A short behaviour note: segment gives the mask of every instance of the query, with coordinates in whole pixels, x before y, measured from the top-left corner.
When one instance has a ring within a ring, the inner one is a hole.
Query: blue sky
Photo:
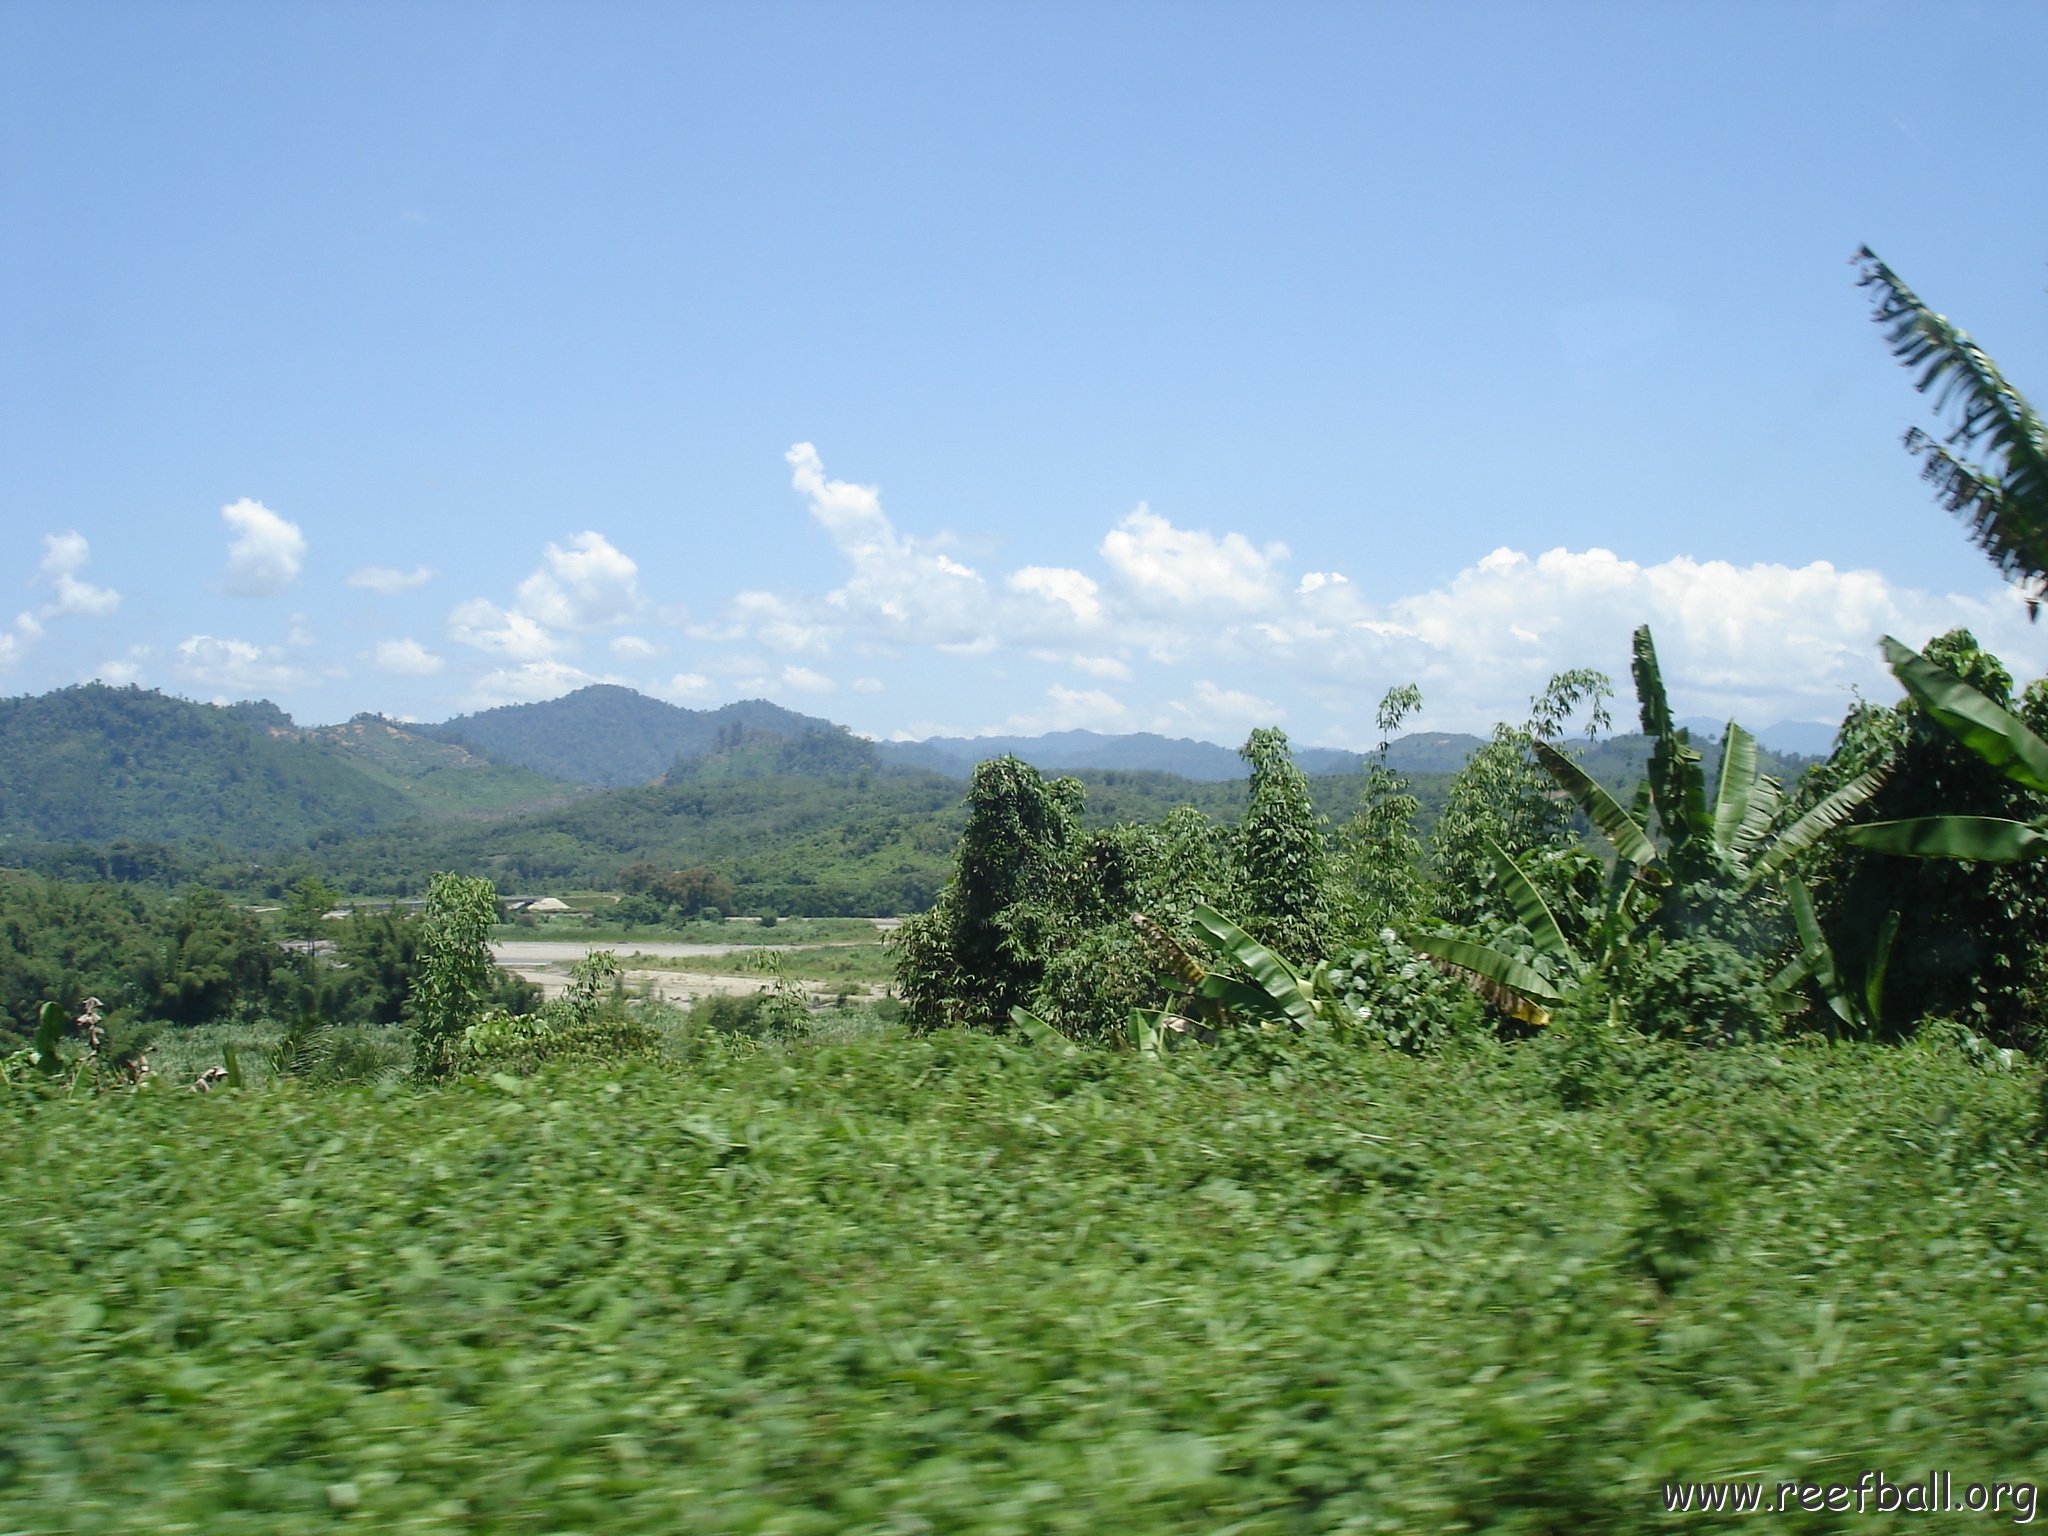
[[[0,604],[0,691],[25,694],[100,676],[206,699],[269,696],[309,723],[369,709],[425,719],[614,680],[691,706],[761,695],[879,736],[1087,727],[1235,739],[1268,722],[1311,744],[1368,745],[1381,692],[1419,680],[1426,728],[1483,729],[1564,666],[1599,665],[1623,681],[1631,626],[1651,622],[1682,714],[1833,720],[1856,690],[1891,698],[1875,644],[1969,623],[2025,677],[2048,671],[2048,639],[1921,485],[1898,437],[1931,415],[1886,353],[1846,258],[1865,241],[2048,404],[2048,177],[2040,168],[2048,10],[2037,3],[1223,5],[3,4],[0,15]]]

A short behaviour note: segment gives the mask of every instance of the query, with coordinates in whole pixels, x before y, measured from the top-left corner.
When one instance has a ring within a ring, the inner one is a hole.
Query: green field
[[[1002,1532],[1639,1531],[1662,1523],[1662,1483],[1713,1478],[2048,1478],[2048,1207],[2032,1080],[1953,1044],[1741,1047],[1719,1052],[1568,1036],[1412,1058],[1369,1048],[1061,1054],[968,1034],[755,1046],[674,1029],[660,1058],[420,1089],[254,1088],[79,1098],[0,1094],[13,1175],[0,1199],[10,1256],[0,1363],[0,1525],[10,1531]],[[1840,1516],[1789,1514],[1773,1529],[1838,1530]]]

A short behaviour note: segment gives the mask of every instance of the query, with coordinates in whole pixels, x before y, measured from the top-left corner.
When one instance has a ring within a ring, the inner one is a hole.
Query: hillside
[[[606,789],[649,783],[665,775],[677,758],[705,755],[748,734],[796,735],[840,729],[831,722],[797,713],[763,700],[747,700],[704,712],[680,707],[613,685],[593,685],[542,703],[510,705],[413,729],[417,734],[477,751],[500,764],[520,767],[556,780]]]
[[[300,733],[304,739],[407,797],[422,814],[434,817],[491,816],[563,803],[584,792],[583,787],[516,766],[498,763],[456,743],[434,739],[410,725],[365,712],[340,725],[309,728]]]
[[[292,733],[276,734],[239,713],[136,688],[86,684],[35,697],[0,700],[0,840],[10,844],[143,839],[164,843],[206,838],[244,849],[302,848],[324,833],[357,832],[406,819],[414,810],[405,793]]]

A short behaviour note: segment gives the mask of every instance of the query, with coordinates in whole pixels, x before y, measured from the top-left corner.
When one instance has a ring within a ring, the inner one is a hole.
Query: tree
[[[1356,812],[1338,835],[1339,899],[1344,906],[1343,925],[1353,937],[1376,933],[1383,928],[1406,922],[1423,908],[1426,887],[1422,872],[1422,847],[1413,827],[1421,803],[1409,790],[1409,781],[1388,764],[1391,738],[1410,714],[1422,708],[1422,693],[1414,684],[1389,689],[1376,710],[1381,742],[1366,767]]]
[[[1080,875],[1082,786],[1067,777],[1048,783],[1033,767],[1012,756],[978,764],[969,783],[969,819],[955,854],[955,874],[931,910],[905,922],[898,936],[897,981],[911,1026],[924,1031],[959,1024],[1000,1030],[1009,1027],[1012,1008],[1026,1004],[1055,952],[1076,937],[1076,887]]]
[[[1328,855],[1307,780],[1293,760],[1285,733],[1277,728],[1254,729],[1239,753],[1251,768],[1249,802],[1239,825],[1236,852],[1244,904],[1244,926],[1257,941],[1299,960],[1311,961],[1327,952],[1331,937],[1331,918],[1326,899]]]
[[[1905,448],[1923,461],[1922,473],[1948,509],[1967,523],[1972,538],[2008,578],[2025,587],[2030,617],[2048,596],[2048,426],[1968,335],[1931,310],[1866,246],[1853,259],[1860,265],[1859,286],[1876,289],[1873,320],[1888,328],[1891,351],[1903,366],[1922,370],[1915,388],[1931,395],[1939,412],[1955,411],[1955,425],[1943,442],[1916,427],[1905,433]]]
[[[1492,908],[1496,870],[1490,845],[1497,845],[1517,859],[1535,851],[1569,848],[1574,841],[1569,806],[1560,800],[1550,779],[1532,756],[1533,743],[1557,741],[1580,708],[1587,709],[1587,736],[1597,735],[1610,721],[1604,703],[1614,692],[1607,676],[1590,669],[1574,669],[1553,676],[1531,703],[1529,718],[1521,727],[1501,724],[1456,775],[1430,844],[1440,883],[1440,916],[1453,923],[1470,923]]]
[[[458,1046],[465,1030],[482,1017],[492,985],[494,968],[488,940],[497,916],[496,892],[490,880],[443,872],[432,876],[419,946],[419,971],[409,1003],[415,1039],[415,1070],[421,1078],[434,1079],[447,1075],[456,1066]]]
[[[1900,766],[1871,808],[1883,819],[1852,829],[1816,872],[1815,886],[1822,922],[1850,972],[1866,972],[1885,955],[1887,930],[1899,933],[1884,978],[1892,1016],[1907,1020],[1938,1014],[1961,1019],[2001,1043],[2034,1049],[2048,1039],[2048,985],[2042,978],[2043,936],[2048,933],[2048,691],[2048,683],[2036,682],[2015,702],[2010,674],[1963,629],[1931,641],[1923,656],[1887,637],[1885,651],[1909,697],[1891,709],[1861,705],[1845,720],[1834,759],[1816,774],[1837,776],[1877,749],[1893,752]]]

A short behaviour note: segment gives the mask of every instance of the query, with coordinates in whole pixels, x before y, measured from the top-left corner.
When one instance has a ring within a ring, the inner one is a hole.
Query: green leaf
[[[1640,867],[1653,863],[1658,856],[1655,846],[1642,826],[1614,800],[1607,790],[1583,771],[1579,765],[1539,739],[1531,744],[1539,761],[1575,800],[1623,858]]]
[[[1073,1054],[1078,1048],[1074,1042],[1068,1039],[1053,1026],[1021,1006],[1013,1006],[1010,1011],[1011,1020],[1034,1045],[1061,1054]]]
[[[1783,886],[1793,917],[1805,971],[1811,976],[1831,1011],[1852,1028],[1861,1025],[1854,1003],[1842,986],[1833,952],[1820,928],[1807,888],[1796,875],[1786,875]]]
[[[58,1047],[67,1027],[68,1021],[64,1008],[54,1002],[45,1002],[40,1007],[38,1028],[34,1040],[35,1063],[39,1071],[51,1077],[61,1074],[62,1065]]]
[[[1411,947],[1440,961],[1477,983],[1475,990],[1513,1016],[1538,1025],[1548,1023],[1547,1007],[1563,1000],[1546,978],[1525,964],[1490,947],[1448,935],[1422,935],[1408,940]]]
[[[2035,825],[2001,818],[1958,815],[1879,822],[1853,827],[1842,833],[1845,842],[1887,854],[1924,858],[1946,858],[1977,862],[2008,863],[2048,855],[2048,833]]]
[[[1739,851],[1744,829],[1748,823],[1751,798],[1759,780],[1756,738],[1731,719],[1724,736],[1718,781],[1713,808],[1712,835],[1716,853],[1725,864],[1734,865],[1744,862]]]
[[[224,1086],[234,1089],[242,1089],[246,1084],[236,1048],[230,1043],[223,1043],[223,1056],[226,1075]]]
[[[1541,894],[1508,853],[1488,837],[1484,842],[1497,875],[1521,925],[1529,931],[1539,951],[1563,960],[1576,972],[1583,963],[1564,935],[1554,915]]]
[[[1889,963],[1901,922],[1901,911],[1894,909],[1889,911],[1880,925],[1869,969],[1864,981],[1864,997],[1866,1016],[1874,1027],[1880,1022],[1882,1013],[1882,996]]]
[[[1248,971],[1273,1005],[1296,1023],[1306,1026],[1316,1022],[1315,1010],[1307,992],[1306,978],[1284,959],[1265,947],[1210,907],[1199,903],[1192,911],[1193,919],[1216,951]]]
[[[1878,291],[1873,319],[1887,328],[1890,347],[1901,364],[1921,371],[1915,387],[1933,396],[1938,411],[1959,408],[1945,446],[1917,428],[1905,435],[1908,451],[1923,458],[1922,474],[1949,510],[1968,524],[1972,538],[2009,579],[2030,583],[2029,613],[2048,595],[2048,426],[1970,337],[1931,309],[1866,247],[1854,259],[1863,266],[1858,284]],[[1987,450],[1989,463],[1970,464],[1950,448]]]
[[[1928,715],[1994,769],[2012,781],[2037,792],[2048,793],[2048,742],[1982,693],[1888,635],[1882,642],[1891,670]]]
[[[1781,833],[1754,866],[1750,885],[1775,872],[1822,837],[1842,824],[1881,789],[1891,770],[1891,763],[1886,763],[1845,783],[1811,808]]]

